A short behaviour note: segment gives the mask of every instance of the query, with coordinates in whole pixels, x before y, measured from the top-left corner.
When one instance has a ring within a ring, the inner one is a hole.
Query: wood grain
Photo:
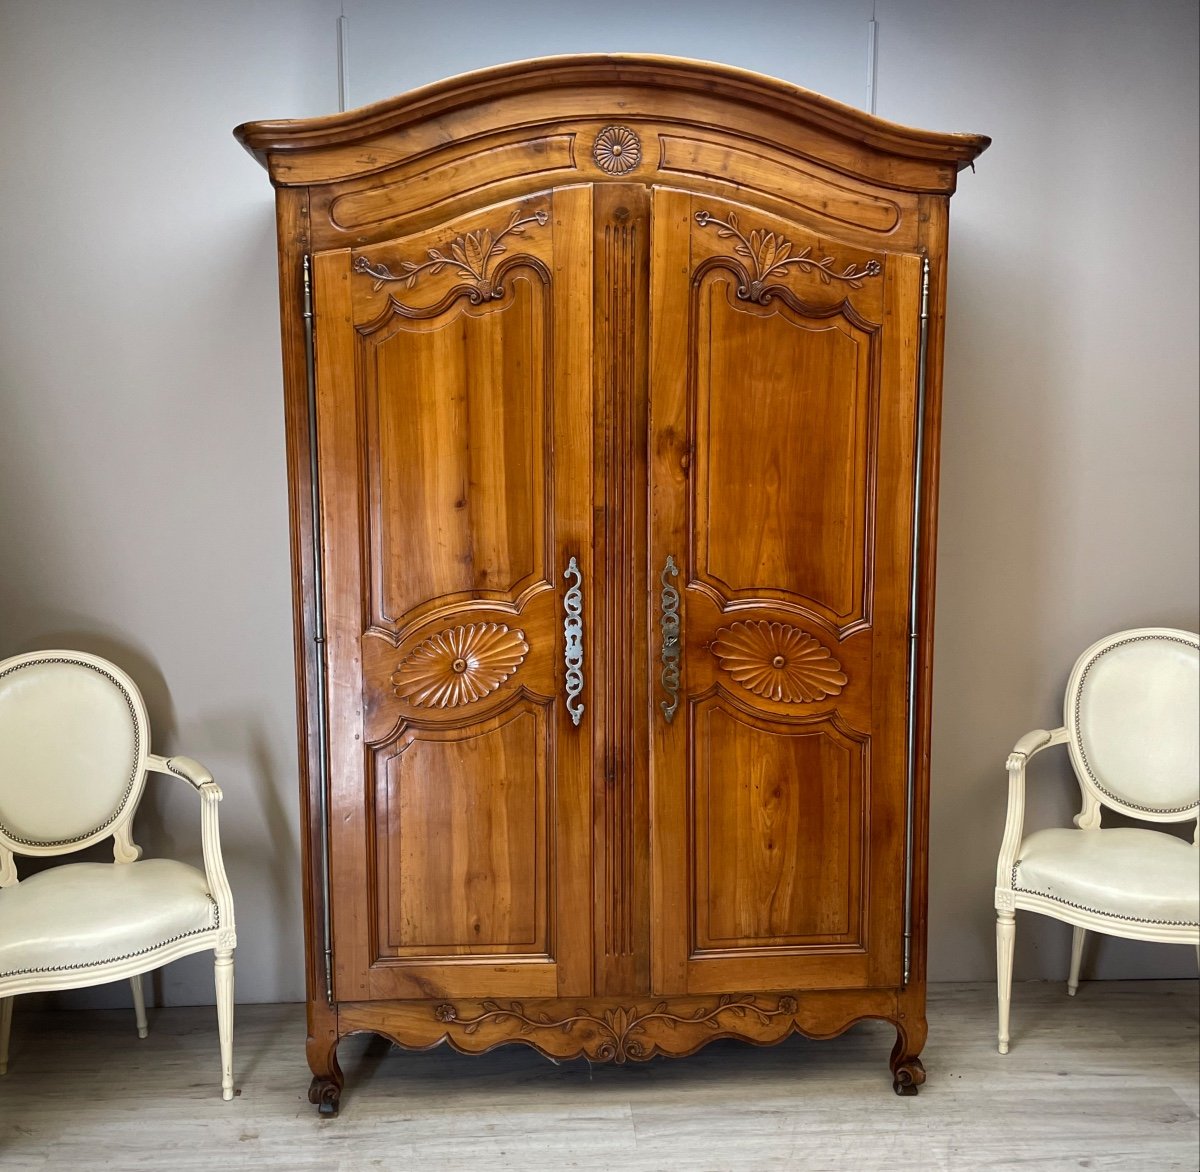
[[[645,356],[649,322],[647,277],[650,230],[649,198],[642,185],[622,184],[597,188],[595,209],[594,366],[596,483],[598,490],[593,541],[603,587],[598,592],[596,672],[606,685],[594,690],[594,717],[598,730],[593,792],[596,815],[596,927],[595,988],[597,992],[649,992],[647,861],[650,853],[647,801],[648,774],[644,749],[648,732],[646,676],[636,668],[648,655],[643,601],[646,595],[646,475],[645,442],[648,405]]]
[[[686,1014],[715,1012],[721,1032],[771,1042],[757,998],[800,998],[810,1033],[831,1033],[866,1012],[888,1017],[897,1033],[890,1064],[900,1091],[923,1081],[929,662],[947,204],[957,173],[988,140],[900,128],[797,88],[729,68],[652,57],[592,56],[502,66],[331,118],[239,127],[279,190],[280,260],[285,287],[312,255],[316,317],[316,451],[309,445],[302,322],[282,292],[304,777],[307,960],[315,1102],[337,1108],[339,1038],[363,1027],[418,1045],[433,1007],[453,1003],[494,1042],[544,1028],[524,1010],[602,1023],[646,1021],[661,1052],[686,1053]],[[929,339],[923,419],[918,381],[923,266],[929,258]],[[314,612],[324,612],[327,713],[318,710]],[[679,628],[663,620],[662,573],[676,566]],[[333,1002],[323,999],[326,903],[332,923]],[[907,744],[910,646],[915,646],[915,747]],[[328,728],[328,793],[313,746],[324,718]],[[312,533],[319,531],[325,589],[316,599]],[[307,504],[312,457],[319,471],[317,516]],[[567,613],[566,579],[579,587],[578,623]],[[915,498],[918,422],[923,424],[921,499]]]

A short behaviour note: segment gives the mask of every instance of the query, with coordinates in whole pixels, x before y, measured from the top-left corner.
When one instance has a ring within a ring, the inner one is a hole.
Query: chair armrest
[[[1064,727],[1051,731],[1040,729],[1031,731],[1020,738],[1014,747],[1008,761],[1008,768],[1011,772],[1014,766],[1013,758],[1019,755],[1027,760],[1040,751],[1055,744],[1064,743],[1067,738],[1067,731]]]
[[[164,758],[155,754],[147,754],[147,768],[182,778],[198,790],[203,791],[206,786],[217,788],[218,795],[216,800],[220,801],[220,792],[210,772],[202,765],[190,757],[182,756],[175,756]]]
[[[234,913],[232,894],[225,871],[220,842],[218,815],[218,805],[222,799],[222,792],[207,769],[194,759],[184,756],[161,757],[155,754],[147,754],[146,764],[148,769],[178,777],[187,782],[200,796],[202,801],[201,818],[202,847],[206,877],[210,894],[217,905],[221,930],[221,947],[232,949],[236,944]]]
[[[1008,805],[1004,833],[997,863],[996,882],[997,898],[1012,890],[1012,870],[1022,836],[1025,799],[1025,772],[1028,761],[1043,749],[1067,742],[1069,735],[1065,726],[1051,731],[1036,729],[1022,736],[1007,758],[1006,766],[1009,782]]]

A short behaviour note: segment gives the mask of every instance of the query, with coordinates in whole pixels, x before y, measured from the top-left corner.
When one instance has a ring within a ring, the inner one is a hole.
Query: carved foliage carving
[[[593,148],[593,158],[598,166],[609,174],[624,175],[633,170],[641,161],[642,153],[641,142],[637,134],[628,127],[617,125],[611,125],[601,130],[596,139]]]
[[[426,251],[428,259],[420,263],[408,260],[400,261],[399,272],[393,273],[385,264],[372,264],[366,256],[360,256],[354,261],[353,270],[375,278],[373,287],[376,291],[388,282],[402,282],[405,288],[413,289],[423,274],[435,275],[448,266],[471,284],[467,294],[474,304],[503,297],[503,288],[492,279],[491,264],[495,257],[507,251],[502,242],[506,237],[524,235],[526,225],[534,223],[544,227],[550,215],[542,208],[531,216],[522,217],[520,210],[514,210],[505,228],[494,235],[490,229],[480,228],[456,237],[445,249],[431,248]]]
[[[492,693],[517,670],[530,649],[522,630],[511,630],[504,624],[488,622],[461,626],[437,633],[416,646],[400,664],[391,678],[394,694],[418,707],[448,708],[472,703]]]
[[[838,661],[816,638],[797,628],[777,622],[750,621],[735,623],[718,631],[711,647],[721,666],[736,682],[754,694],[776,702],[791,703],[811,702],[839,694],[849,680]]]
[[[577,1027],[586,1028],[598,1037],[598,1044],[586,1046],[586,1053],[592,1060],[620,1062],[650,1058],[657,1048],[653,1042],[645,1039],[647,1028],[664,1027],[671,1030],[694,1025],[714,1032],[727,1027],[737,1019],[753,1018],[759,1025],[767,1025],[775,1018],[794,1015],[799,1007],[793,996],[780,996],[773,1007],[754,995],[721,995],[713,1006],[700,1006],[691,1012],[672,1013],[667,1002],[661,1002],[648,1011],[622,1007],[603,1010],[599,1016],[579,1008],[570,1016],[556,1018],[543,1011],[526,1012],[523,1003],[516,1001],[503,1005],[495,1001],[481,1002],[483,1012],[474,1017],[462,1018],[453,1004],[443,1003],[435,1007],[434,1014],[438,1021],[459,1026],[464,1034],[474,1034],[486,1023],[515,1024],[523,1036],[547,1029],[570,1035]]]
[[[767,283],[772,274],[781,274],[794,267],[805,273],[814,273],[824,285],[836,281],[845,282],[850,288],[861,289],[864,279],[879,275],[881,268],[879,261],[873,259],[860,269],[852,263],[845,266],[840,272],[835,270],[833,256],[819,258],[813,255],[810,245],[793,254],[793,244],[784,237],[773,232],[753,229],[747,237],[740,231],[736,214],[731,212],[727,220],[719,219],[706,210],[695,212],[695,220],[702,228],[716,224],[718,237],[737,240],[733,251],[749,264],[729,261],[741,277],[737,295],[740,299],[765,304],[770,300],[771,291]]]

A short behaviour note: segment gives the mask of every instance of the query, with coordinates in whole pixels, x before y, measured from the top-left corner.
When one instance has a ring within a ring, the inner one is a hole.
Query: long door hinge
[[[910,583],[908,657],[906,798],[904,880],[903,984],[907,985],[910,978],[912,961],[915,791],[916,782],[918,661],[919,639],[920,569],[924,446],[930,263],[928,256],[923,257],[919,323],[916,418],[913,491],[912,558]]]
[[[327,716],[322,534],[321,529],[313,296],[311,256],[305,255],[303,259],[302,315],[304,324],[309,450],[311,551],[313,593],[312,612],[312,637],[315,655],[314,686],[315,724],[317,744],[318,828],[322,918],[322,953],[326,1000],[333,1002],[332,967],[332,940],[330,898],[328,728]]]

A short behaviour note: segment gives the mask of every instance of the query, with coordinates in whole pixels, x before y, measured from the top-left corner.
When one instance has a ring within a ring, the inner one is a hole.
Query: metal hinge
[[[320,523],[320,495],[316,390],[314,321],[311,258],[305,254],[302,268],[303,288],[302,314],[303,318],[306,368],[308,423],[313,583],[312,637],[315,648],[315,687],[318,779],[318,828],[320,847],[323,963],[326,999],[332,1005],[332,936],[330,903],[328,738],[327,715],[322,543]]]
[[[929,305],[930,263],[927,255],[923,260],[919,324],[913,513],[913,533],[908,651],[906,806],[904,876],[903,984],[907,986],[911,973],[913,921],[914,819],[916,770],[917,710],[917,660],[919,629],[919,601],[921,501],[923,482],[923,461]]]

